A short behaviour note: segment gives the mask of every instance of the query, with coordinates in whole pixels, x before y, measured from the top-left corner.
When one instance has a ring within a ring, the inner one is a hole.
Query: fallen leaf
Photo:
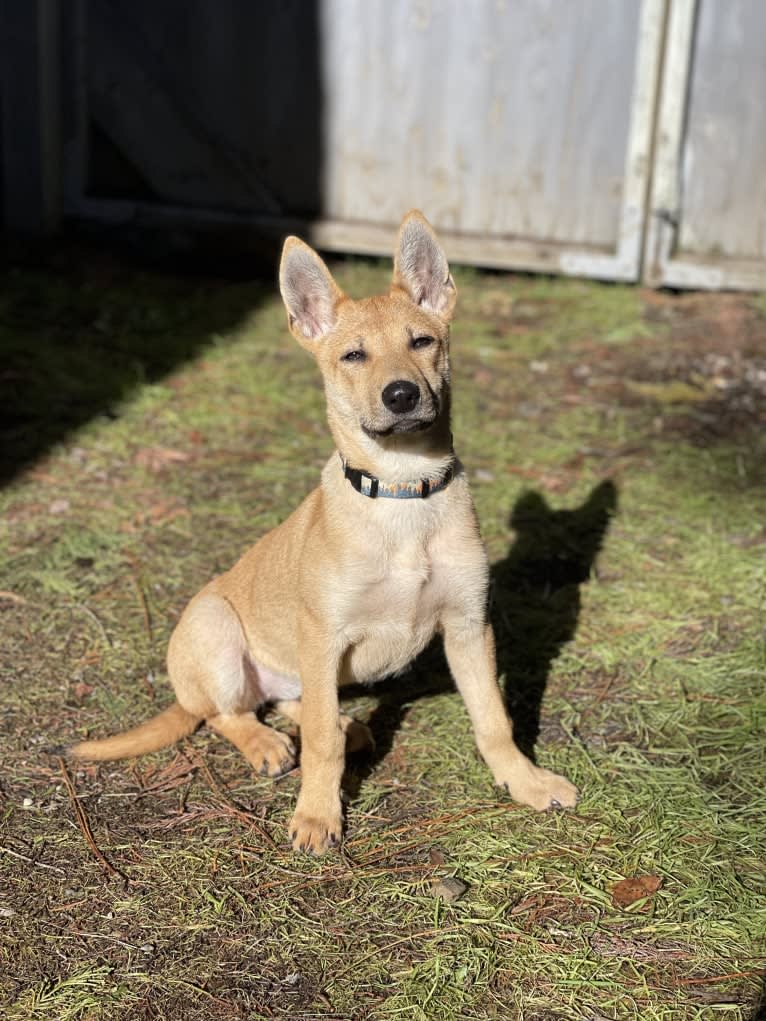
[[[94,690],[92,686],[80,681],[73,688],[73,693],[78,700],[82,700]]]
[[[437,847],[432,847],[429,852],[429,860],[432,865],[444,865],[446,861],[445,855],[441,849]]]
[[[138,451],[133,459],[136,465],[147,468],[152,472],[156,474],[173,465],[190,460],[190,455],[186,452],[171,448],[158,446],[143,448]]]
[[[531,896],[526,898],[525,898],[514,905],[510,912],[511,915],[516,915],[524,913],[539,905],[539,898],[535,896]]]
[[[90,666],[99,664],[101,662],[102,656],[101,650],[97,648],[90,648],[77,662],[77,666]]]
[[[26,604],[27,602],[26,598],[14,592],[6,590],[2,590],[0,593],[0,600],[11,602],[21,605]]]
[[[661,888],[662,882],[659,877],[652,875],[643,875],[623,879],[615,884],[612,888],[612,895],[613,903],[618,907],[626,907],[635,902],[651,896]]]
[[[122,529],[126,531],[134,531],[139,528],[149,525],[158,526],[179,518],[189,516],[189,510],[171,502],[162,501],[153,504],[144,511],[136,515],[132,523]]]

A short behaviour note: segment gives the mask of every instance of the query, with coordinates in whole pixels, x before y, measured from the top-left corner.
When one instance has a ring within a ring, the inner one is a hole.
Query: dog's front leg
[[[491,625],[454,617],[443,622],[445,649],[449,665],[472,722],[478,748],[498,784],[504,787],[516,801],[539,810],[575,806],[577,798],[577,789],[564,778],[534,765],[517,747],[513,738],[512,727],[497,680],[494,638]]]
[[[319,854],[340,843],[342,832],[342,812],[340,789],[345,759],[345,735],[341,722],[338,698],[338,670],[340,658],[317,621],[302,621],[300,643],[300,669],[302,685],[301,706],[301,789],[289,830],[294,849]]]

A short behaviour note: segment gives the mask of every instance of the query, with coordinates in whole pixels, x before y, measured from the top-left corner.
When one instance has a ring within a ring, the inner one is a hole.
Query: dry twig
[[[87,844],[94,856],[102,866],[110,875],[121,879],[128,884],[133,884],[132,880],[109,862],[97,846],[91,830],[87,816],[81,804],[65,762],[63,758],[59,757],[59,762],[64,782],[80,829]]]

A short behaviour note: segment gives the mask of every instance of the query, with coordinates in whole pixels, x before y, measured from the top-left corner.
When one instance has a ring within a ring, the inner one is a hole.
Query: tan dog
[[[300,725],[302,784],[290,831],[294,848],[320,853],[339,842],[342,831],[341,783],[346,746],[369,739],[369,731],[339,712],[338,687],[350,683],[366,683],[402,671],[439,631],[443,636],[448,663],[471,719],[479,749],[495,779],[515,800],[539,810],[575,805],[577,789],[565,779],[532,764],[516,747],[496,676],[494,637],[487,618],[488,565],[464,471],[453,453],[450,419],[448,332],[457,293],[442,248],[422,214],[412,210],[401,224],[390,293],[355,301],[342,294],[320,256],[295,236],[285,240],[280,269],[280,287],[293,336],[316,357],[325,383],[328,422],[338,450],[323,469],[321,483],[286,520],[252,547],[231,570],[210,582],[187,606],[171,638],[167,666],[177,701],[154,719],[119,736],[74,745],[69,754],[82,759],[118,759],[157,750],[192,732],[202,721],[231,740],[257,770],[276,776],[292,768],[296,757],[291,739],[260,722],[254,711],[268,702]]]

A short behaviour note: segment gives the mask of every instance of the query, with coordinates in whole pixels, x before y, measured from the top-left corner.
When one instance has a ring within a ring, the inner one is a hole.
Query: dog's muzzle
[[[369,437],[377,439],[395,434],[419,432],[428,429],[436,422],[440,412],[439,399],[431,389],[424,395],[417,383],[407,380],[395,380],[384,387],[381,393],[382,421],[376,421],[377,416],[361,422],[362,429]]]

